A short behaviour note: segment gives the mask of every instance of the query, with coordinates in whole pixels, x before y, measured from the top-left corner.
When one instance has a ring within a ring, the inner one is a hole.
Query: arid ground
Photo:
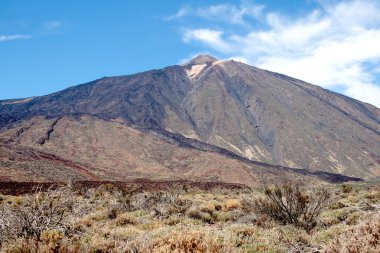
[[[43,185],[22,184],[16,185],[18,190],[12,190],[10,185],[4,185],[0,188],[3,193],[0,197],[0,228],[1,252],[214,252],[359,252],[376,253],[380,251],[380,187],[375,184],[359,182],[336,185],[327,184],[316,188],[290,183],[258,188],[251,188],[241,185],[209,183],[193,183],[186,181],[180,181],[165,183],[139,181],[134,183],[99,183],[83,182],[68,186],[43,184]],[[283,210],[270,199],[280,193],[289,212],[282,216]],[[310,211],[316,211],[316,215],[311,218]],[[321,209],[317,208],[319,202]]]

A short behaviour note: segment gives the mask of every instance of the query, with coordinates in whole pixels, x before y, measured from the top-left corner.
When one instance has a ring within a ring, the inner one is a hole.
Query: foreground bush
[[[359,253],[363,252],[370,253],[380,253],[380,215],[379,213],[369,217],[363,221],[359,224],[351,228],[343,233],[330,243],[328,247],[327,246],[324,253]]]
[[[17,204],[13,204],[1,205],[0,210],[0,241],[5,241],[10,239],[25,238],[33,238],[40,240],[42,233],[46,230],[57,230],[61,231],[65,230],[68,226],[66,218],[72,212],[73,202],[72,194],[69,189],[65,188],[54,190],[51,189],[46,192],[38,191],[33,195],[26,196],[22,202]]]
[[[323,189],[313,189],[309,191],[303,188],[298,184],[287,183],[282,185],[278,185],[273,188],[265,187],[265,192],[266,198],[262,198],[257,200],[256,204],[259,211],[284,224],[292,224],[298,227],[302,227],[306,230],[310,230],[316,226],[318,217],[323,209],[327,206],[330,196],[327,190]]]

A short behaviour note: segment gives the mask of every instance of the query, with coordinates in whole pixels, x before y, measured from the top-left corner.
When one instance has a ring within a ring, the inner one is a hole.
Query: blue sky
[[[322,86],[373,104],[380,107],[380,64],[380,9],[378,1],[365,0],[357,1],[292,0],[272,1],[216,1],[142,0],[136,1],[114,0],[107,1],[85,0],[0,0],[0,99],[18,98],[43,95],[105,76],[124,75],[181,63],[200,53],[209,53],[221,59],[233,58],[256,66],[290,75]]]

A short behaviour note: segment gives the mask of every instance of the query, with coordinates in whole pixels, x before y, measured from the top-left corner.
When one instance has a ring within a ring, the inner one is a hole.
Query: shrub
[[[211,214],[216,211],[215,204],[216,203],[208,202],[206,203],[205,203],[200,206],[200,210],[203,212],[205,212]]]
[[[356,225],[358,222],[360,218],[360,214],[358,213],[353,213],[347,217],[346,224],[349,225]]]
[[[26,196],[23,204],[17,205],[2,205],[0,209],[0,241],[2,240],[15,239],[21,237],[33,237],[39,240],[42,232],[46,230],[62,230],[68,227],[67,220],[68,215],[72,212],[72,206],[73,204],[71,191],[66,188],[57,190],[53,190],[51,189],[46,192],[39,190],[33,195]]]
[[[49,251],[50,252],[59,252],[64,235],[61,232],[53,230],[52,231],[46,230],[41,233],[41,240],[47,247]]]
[[[187,216],[193,219],[202,219],[202,212],[194,207],[190,208],[187,212]]]
[[[84,246],[79,241],[75,240],[69,241],[64,239],[63,235],[59,232],[55,231],[47,231],[42,233],[40,241],[34,238],[20,238],[14,241],[8,242],[2,245],[1,252],[8,253],[59,253],[77,253],[88,252]]]
[[[284,184],[275,186],[274,188],[265,187],[265,192],[266,198],[261,198],[256,201],[256,204],[259,211],[284,224],[293,224],[298,227],[302,227],[306,230],[310,230],[316,226],[317,218],[328,203],[330,195],[326,189],[313,189],[309,191],[304,190],[299,184],[286,183]]]
[[[124,213],[117,217],[116,221],[116,225],[119,226],[131,225],[135,225],[137,224],[137,220],[128,213]]]
[[[365,195],[365,199],[366,199],[373,203],[373,204],[379,202],[380,200],[380,191],[372,191],[374,192],[370,192]]]
[[[245,213],[249,213],[256,210],[255,202],[254,198],[250,197],[244,197],[241,201],[241,210],[245,212]]]
[[[138,190],[139,192],[140,188],[130,188],[132,189],[127,189],[120,191],[113,191],[112,193],[117,200],[121,207],[123,209],[126,211],[132,211],[137,210],[140,208],[136,205],[139,204],[134,202],[140,198],[136,198],[136,195],[139,195]]]
[[[232,219],[231,214],[226,212],[216,212],[215,214],[214,212],[215,220],[221,222],[226,222]]]
[[[236,209],[240,207],[241,207],[241,202],[237,199],[227,199],[225,202],[225,206],[227,210],[231,210]]]
[[[200,220],[203,222],[207,223],[211,223],[212,219],[213,218],[211,214],[207,212],[203,212],[194,207],[191,207],[187,212],[187,216],[193,219]]]
[[[153,211],[156,217],[167,217],[174,213],[180,214],[184,214],[189,207],[191,203],[188,201],[183,200],[179,198],[179,194],[174,192],[152,192],[138,193],[135,189],[130,191],[124,191],[115,193],[117,199],[122,208],[126,211],[146,210]]]
[[[348,200],[350,204],[356,204],[360,202],[360,198],[356,196],[348,196],[347,199]]]
[[[348,184],[343,184],[341,188],[343,193],[350,193],[351,192],[353,188],[352,185]]]
[[[359,224],[354,226],[342,233],[325,248],[325,253],[358,253],[362,252],[371,253],[376,253],[380,252],[380,214],[376,214],[369,217]]]
[[[185,253],[189,252],[206,253],[211,253],[230,252],[225,245],[208,236],[202,232],[196,231],[189,232],[178,233],[174,232],[162,238],[159,238],[152,243],[148,250],[142,252],[150,252],[154,253],[165,252],[170,252]]]
[[[348,206],[346,206],[346,205],[341,202],[337,201],[339,202],[335,202],[329,205],[329,209],[334,210],[341,209]]]

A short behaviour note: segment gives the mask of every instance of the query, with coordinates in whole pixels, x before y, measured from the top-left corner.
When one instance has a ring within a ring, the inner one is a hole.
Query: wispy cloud
[[[230,43],[226,42],[222,37],[223,32],[221,31],[214,30],[210,29],[198,29],[194,30],[190,30],[184,33],[183,37],[183,41],[185,42],[189,42],[195,40],[201,41],[207,45],[208,45],[219,51],[221,51],[227,53],[232,49]]]
[[[0,42],[12,41],[17,40],[22,40],[29,39],[33,37],[38,37],[39,34],[41,34],[41,32],[40,33],[36,33],[32,35],[28,34],[16,34],[4,35],[0,35]],[[48,34],[62,27],[63,25],[63,23],[59,21],[50,21],[43,24],[42,23],[42,27],[45,31],[43,32],[46,34]],[[29,28],[29,24],[24,21],[18,21],[18,24],[24,28]],[[41,26],[40,29],[41,30]]]
[[[164,18],[167,20],[172,20],[181,18],[188,15],[188,14],[191,13],[191,9],[192,10],[191,6],[188,5],[181,7],[175,14]]]
[[[0,35],[0,42],[10,41],[14,40],[27,39],[31,38],[33,36],[21,34],[15,34],[13,35]]]
[[[166,20],[170,20],[179,19],[187,16],[194,17],[198,17],[218,21],[218,20],[227,22],[233,24],[237,24],[242,25],[247,24],[245,18],[261,18],[264,7],[263,5],[252,5],[242,4],[238,6],[230,4],[220,4],[218,5],[214,5],[201,8],[195,8],[189,5],[184,6],[179,9],[176,14],[173,15],[166,18]]]
[[[47,30],[54,30],[60,28],[62,26],[62,22],[58,21],[50,21],[46,23],[42,26]]]
[[[248,63],[267,69],[283,73],[328,88],[340,91],[347,95],[380,107],[380,86],[376,81],[379,74],[378,69],[380,61],[380,5],[377,1],[367,0],[355,0],[329,4],[323,4],[317,9],[310,11],[307,15],[294,19],[282,13],[270,12],[263,12],[263,6],[259,16],[251,15],[264,25],[259,29],[252,25],[247,32],[242,33],[223,25],[221,29],[204,28],[200,29],[184,29],[182,36],[184,42],[191,43],[198,42],[207,50],[212,50],[227,58],[234,57],[242,59]],[[237,13],[237,17],[234,23],[242,25],[256,21],[247,19],[247,14],[239,14],[240,6],[225,8],[210,6],[203,10],[215,9],[221,17],[232,16],[231,12]]]

